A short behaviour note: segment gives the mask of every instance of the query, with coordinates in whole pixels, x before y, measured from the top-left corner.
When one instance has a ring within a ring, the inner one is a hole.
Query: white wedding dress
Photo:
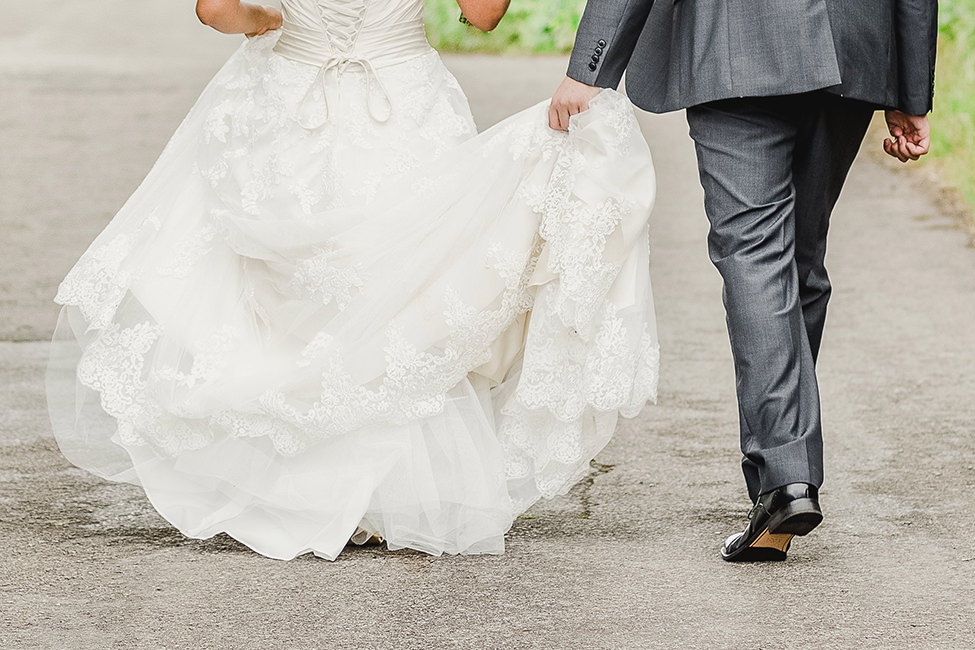
[[[68,460],[107,479],[140,484],[156,509],[185,535],[202,539],[224,531],[265,556],[286,559],[308,552],[334,559],[355,533],[385,537],[391,549],[407,547],[431,553],[500,553],[513,518],[540,498],[567,492],[611,437],[619,415],[634,417],[655,393],[658,355],[649,279],[648,220],[655,193],[652,161],[627,99],[604,90],[564,134],[547,128],[547,104],[538,104],[477,136],[465,97],[424,37],[421,0],[284,0],[284,28],[245,42],[205,90],[143,183],[62,282],[56,299],[63,307],[52,349],[47,389],[56,438]]]

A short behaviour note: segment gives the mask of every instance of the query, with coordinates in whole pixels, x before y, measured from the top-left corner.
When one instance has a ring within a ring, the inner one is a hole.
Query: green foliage
[[[512,0],[508,13],[497,28],[488,34],[459,22],[460,10],[455,0],[427,0],[425,18],[429,40],[433,46],[442,51],[504,53],[565,53],[571,50],[576,30],[585,5],[585,0]]]
[[[933,114],[932,155],[942,159],[969,202],[975,206],[975,0],[942,0],[940,4],[940,38],[936,79],[935,108]]]

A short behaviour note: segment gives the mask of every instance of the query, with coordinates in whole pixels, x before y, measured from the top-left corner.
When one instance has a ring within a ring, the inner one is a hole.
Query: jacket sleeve
[[[654,0],[589,0],[580,23],[573,51],[571,55],[567,75],[573,79],[592,86],[617,88],[651,10]]]
[[[933,101],[936,49],[938,33],[937,0],[896,0],[895,13],[895,36],[897,44],[899,85],[897,109],[913,115],[923,115],[931,110]]]

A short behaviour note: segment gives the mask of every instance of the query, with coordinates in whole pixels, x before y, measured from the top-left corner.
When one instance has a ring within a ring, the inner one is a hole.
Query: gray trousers
[[[723,297],[735,366],[744,475],[751,499],[794,481],[820,486],[823,481],[823,449],[819,394],[815,370],[831,288],[825,266],[826,240],[830,216],[874,110],[874,106],[821,92],[797,95],[722,100],[687,109],[687,118],[696,147],[707,215],[710,221],[709,253],[724,282]]]

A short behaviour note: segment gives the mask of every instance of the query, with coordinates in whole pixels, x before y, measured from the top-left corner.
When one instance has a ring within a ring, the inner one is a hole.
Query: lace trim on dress
[[[471,372],[492,359],[492,345],[516,320],[531,311],[517,388],[501,409],[498,434],[507,453],[510,480],[534,475],[538,493],[549,496],[566,486],[611,434],[617,413],[634,416],[656,391],[657,353],[649,312],[621,313],[607,295],[622,270],[622,256],[647,245],[645,223],[651,207],[626,199],[585,200],[579,193],[607,160],[626,156],[639,136],[630,104],[619,95],[605,91],[593,104],[607,151],[585,156],[574,138],[544,128],[544,106],[481,139],[484,157],[506,153],[507,162],[546,171],[543,178],[520,184],[504,209],[535,216],[540,225],[526,249],[513,249],[498,241],[487,249],[484,271],[499,278],[501,289],[490,306],[475,306],[461,286],[446,286],[439,297],[444,334],[435,345],[419,344],[394,320],[385,327],[384,372],[377,378],[361,382],[328,329],[294,334],[300,342],[289,357],[274,358],[280,376],[314,377],[315,394],[296,394],[273,384],[255,399],[214,412],[201,412],[202,397],[233,382],[242,332],[231,325],[191,344],[146,313],[142,321],[116,320],[116,312],[137,279],[138,234],[121,234],[89,251],[61,284],[56,301],[78,308],[92,335],[78,366],[78,381],[99,393],[104,411],[118,420],[120,437],[128,444],[148,444],[166,456],[202,447],[219,436],[266,437],[280,454],[294,454],[319,441],[378,422],[414,420],[442,413],[447,393]],[[265,64],[287,72],[268,85],[258,42],[240,55],[240,64],[250,72],[213,82],[238,91],[237,99],[221,102],[206,116],[204,133],[221,146],[202,151],[199,176],[221,203],[195,233],[185,233],[171,259],[144,272],[186,280],[194,267],[216,250],[240,259],[235,271],[245,278],[253,267],[269,277],[285,268],[284,281],[271,287],[249,287],[241,299],[250,307],[256,333],[276,316],[263,305],[262,291],[291,292],[299,302],[311,298],[342,313],[352,308],[368,278],[367,270],[344,262],[327,241],[292,260],[286,248],[266,253],[269,243],[245,235],[252,226],[273,223],[280,211],[322,214],[330,198],[282,171],[288,165],[277,155],[249,156],[252,144],[288,120],[312,69],[264,55]],[[432,126],[425,119],[423,128],[440,129],[428,139],[446,148],[470,126],[445,120]],[[300,136],[334,155],[332,128]],[[638,223],[643,240],[608,250],[624,239],[623,223]],[[362,143],[382,148],[381,132],[362,125]],[[369,177],[356,178],[354,185],[376,191],[385,170],[376,170],[375,185]],[[423,57],[403,67],[417,66],[419,78],[432,78]],[[321,181],[324,187],[344,185],[339,171]],[[457,115],[439,99],[425,109]],[[413,188],[419,194],[437,187],[436,178]],[[158,363],[163,358],[176,348],[178,363]],[[419,165],[404,152],[404,170]],[[291,200],[281,203],[281,188]],[[410,120],[409,110],[395,119]]]

